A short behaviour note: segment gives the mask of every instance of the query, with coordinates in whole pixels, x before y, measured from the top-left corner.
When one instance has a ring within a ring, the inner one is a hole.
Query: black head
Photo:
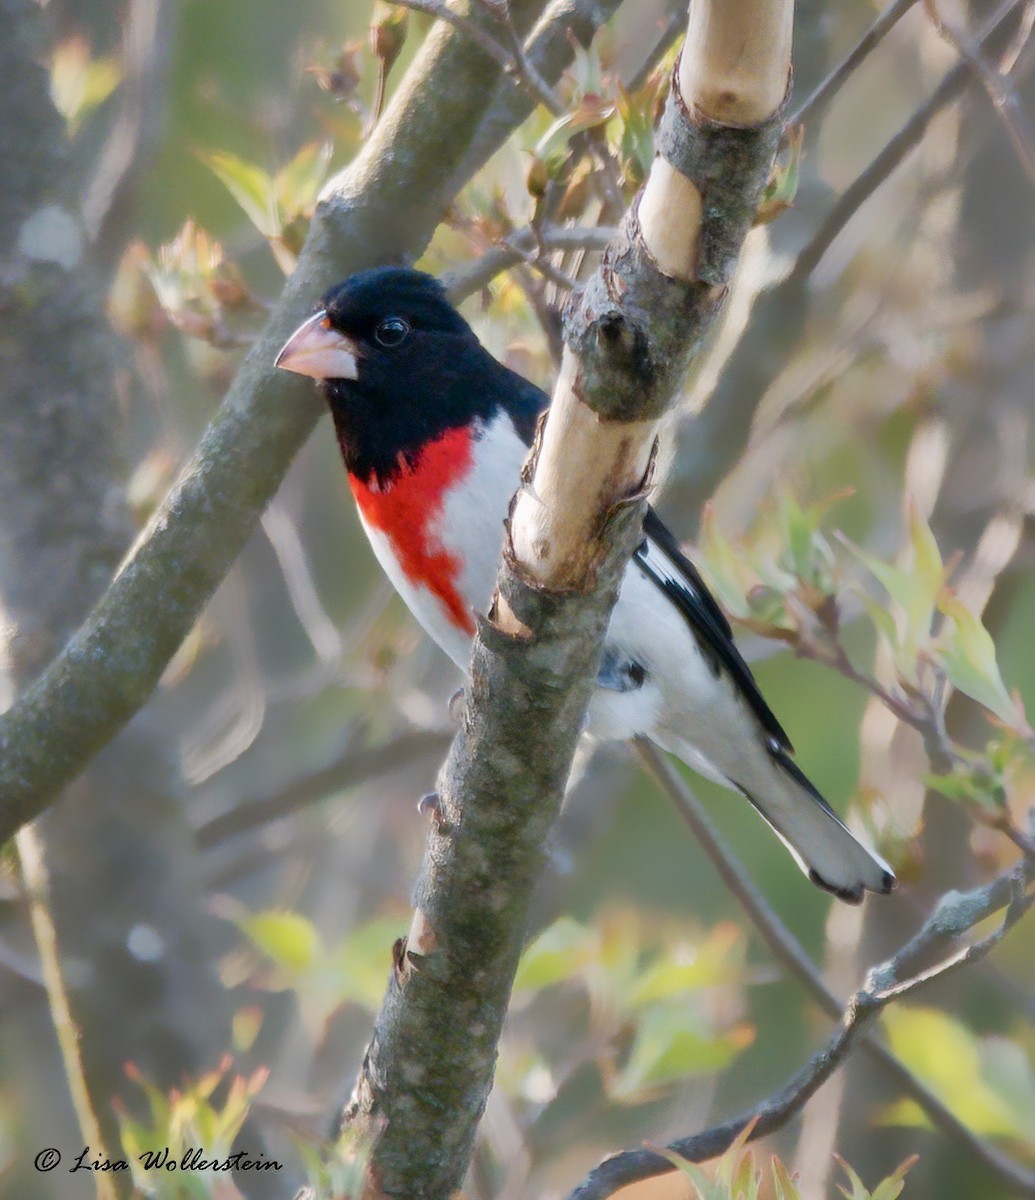
[[[506,400],[514,377],[484,350],[468,324],[451,305],[441,284],[429,275],[403,267],[382,267],[358,272],[326,294],[317,313],[296,332],[279,354],[276,365],[319,379],[328,400],[348,470],[361,478],[387,482],[406,464],[415,462],[424,446],[452,428],[469,425],[476,418],[488,419]]]

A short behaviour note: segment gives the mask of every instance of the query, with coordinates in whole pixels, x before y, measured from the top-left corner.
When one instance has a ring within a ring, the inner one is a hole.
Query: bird
[[[326,293],[316,310],[284,344],[274,365],[316,380],[328,403],[352,493],[374,554],[418,622],[463,672],[468,666],[477,613],[488,611],[504,541],[504,522],[541,414],[550,402],[546,393],[494,358],[450,301],[440,280],[407,266],[380,266],[359,271]],[[585,731],[598,741],[644,736],[703,776],[745,797],[771,827],[812,882],[844,901],[859,904],[867,891],[887,894],[896,882],[890,867],[854,836],[793,760],[793,748],[735,644],[729,622],[696,568],[652,508],[647,508],[641,541],[630,561],[609,623]]]

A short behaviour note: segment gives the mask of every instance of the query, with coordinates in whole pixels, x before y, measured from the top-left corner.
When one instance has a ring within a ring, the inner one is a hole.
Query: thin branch
[[[882,42],[898,23],[916,4],[918,0],[896,0],[878,17],[849,52],[830,72],[791,116],[788,123],[792,126],[820,118],[844,85],[862,63]]]
[[[537,230],[526,227],[513,233],[468,264],[444,273],[442,280],[455,304],[488,285],[497,275],[514,266],[522,263],[535,267],[539,267],[543,250],[589,250],[600,252],[604,250],[615,234],[615,228],[607,226],[587,227],[576,226],[572,227],[547,227]]]
[[[296,618],[304,631],[319,662],[327,665],[340,662],[344,652],[343,638],[337,626],[323,607],[298,530],[282,505],[275,500],[263,515],[261,524],[264,533],[274,551]]]
[[[698,513],[747,446],[757,405],[770,381],[775,378],[793,353],[807,303],[809,278],[835,239],[859,209],[922,140],[935,117],[955,101],[971,79],[970,67],[961,62],[950,70],[928,100],[908,120],[842,194],[810,242],[803,247],[787,275],[756,297],[751,316],[751,329],[765,331],[766,353],[759,355],[760,338],[746,338],[726,363],[718,385],[703,410],[686,423],[678,438],[681,483],[679,489],[680,504],[689,511]],[[1005,0],[981,31],[980,44],[998,32],[1024,0]]]
[[[951,45],[969,66],[986,91],[994,111],[1001,119],[1015,150],[1019,163],[1031,182],[1035,184],[1035,143],[1030,125],[1015,91],[1004,74],[988,61],[966,32],[958,28],[942,15],[935,0],[923,0],[924,8],[938,33]]]
[[[118,255],[112,252],[115,229],[152,154],[155,139],[161,128],[166,99],[168,69],[175,40],[174,31],[178,6],[170,0],[133,0],[127,6],[123,26],[123,76],[119,91],[120,109],[112,129],[99,153],[83,193],[81,209],[87,236],[101,248],[96,261],[117,260]]]
[[[788,279],[795,283],[803,281],[813,272],[836,238],[855,214],[920,142],[935,117],[961,94],[974,77],[968,61],[962,60],[949,70],[927,101],[919,107],[867,167],[842,194],[813,238],[800,252]],[[1000,30],[1002,26],[1022,4],[1024,0],[1005,0],[983,26],[976,41],[982,50]]]
[[[220,845],[228,839],[251,831],[303,810],[333,793],[340,792],[426,757],[442,753],[448,746],[450,739],[445,733],[417,731],[401,735],[383,745],[357,749],[350,742],[336,761],[258,799],[215,817],[200,826],[195,833],[195,845],[202,850],[208,850]]]
[[[796,978],[823,1011],[838,1020],[845,1008],[842,1000],[828,988],[819,970],[789,928],[780,919],[751,880],[750,873],[724,840],[684,779],[657,748],[643,738],[634,743],[640,758],[693,833],[716,870],[750,920],[762,942],[792,978]],[[932,1122],[954,1143],[964,1147],[1005,1184],[1025,1194],[1035,1194],[1035,1175],[973,1132],[893,1054],[885,1044],[868,1031],[863,1036],[862,1049],[903,1092],[920,1105]],[[900,959],[912,961],[941,927],[938,909],[917,937],[900,952]],[[1010,875],[991,884],[993,901],[1006,903]],[[1035,881],[1035,859],[1025,869],[1025,879]]]
[[[551,0],[525,40],[525,54],[540,74],[549,80],[559,78],[572,59],[575,45],[588,46],[596,30],[608,21],[620,6],[622,0]],[[494,93],[486,94],[483,121],[469,148],[458,160],[456,168],[456,192],[510,132],[524,121],[534,110],[535,100],[525,88],[515,88],[508,77],[499,83]]]
[[[508,75],[513,77],[518,84],[526,89],[533,99],[542,104],[555,116],[564,115],[564,106],[537,70],[525,51],[508,14],[502,24],[513,40],[512,49],[508,49],[482,25],[448,7],[444,0],[392,0],[402,7],[426,14],[449,24],[466,35]],[[499,22],[500,13],[495,5],[483,5]]]
[[[645,85],[651,73],[675,40],[685,28],[685,5],[679,0],[671,5],[667,20],[652,48],[648,51],[639,67],[627,84],[627,91],[634,93]]]
[[[838,1013],[840,1024],[825,1046],[781,1091],[742,1115],[703,1132],[671,1143],[669,1149],[691,1161],[704,1161],[723,1153],[739,1133],[752,1123],[751,1141],[776,1131],[800,1111],[815,1092],[842,1065],[858,1043],[863,1043],[876,1016],[890,1003],[913,994],[920,989],[985,957],[1035,902],[1035,892],[1029,890],[1035,878],[1035,864],[1025,862],[985,886],[966,893],[952,893],[944,897],[920,931],[896,955],[870,970],[865,983]],[[652,1150],[639,1150],[618,1154],[604,1161],[570,1195],[568,1200],[605,1200],[620,1188],[672,1170],[672,1163]],[[995,931],[974,943],[961,948],[920,974],[907,975],[916,954],[957,941],[983,920],[1005,908],[1005,916]],[[1035,1176],[1012,1162],[1005,1180],[1024,1195],[1035,1195]]]

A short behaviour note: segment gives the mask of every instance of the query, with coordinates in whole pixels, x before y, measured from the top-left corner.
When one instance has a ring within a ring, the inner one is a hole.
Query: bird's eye
[[[375,339],[382,347],[391,348],[399,346],[405,339],[410,331],[410,328],[406,321],[398,317],[389,317],[379,323],[375,331]]]

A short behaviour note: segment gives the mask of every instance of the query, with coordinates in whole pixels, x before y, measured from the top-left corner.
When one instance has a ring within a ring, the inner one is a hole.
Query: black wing
[[[644,522],[645,539],[634,555],[634,561],[646,577],[650,579],[679,610],[717,676],[723,671],[731,676],[762,727],[772,740],[771,750],[794,753],[789,739],[764,699],[748,666],[735,645],[730,625],[696,568],[683,554],[676,539],[652,508],[648,507]]]

